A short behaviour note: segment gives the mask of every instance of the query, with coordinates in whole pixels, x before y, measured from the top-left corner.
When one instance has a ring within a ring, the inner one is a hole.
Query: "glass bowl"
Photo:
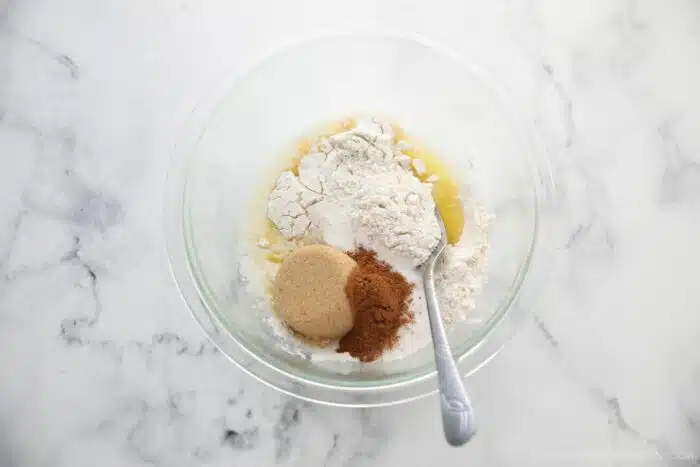
[[[504,343],[523,313],[515,299],[526,292],[525,279],[530,277],[538,241],[539,208],[547,196],[549,181],[541,153],[537,151],[531,129],[518,115],[497,85],[476,67],[425,40],[396,34],[354,32],[323,35],[299,41],[267,56],[242,73],[228,78],[194,111],[179,143],[168,177],[165,211],[167,248],[174,277],[191,312],[220,350],[249,374],[285,393],[320,403],[350,406],[382,406],[415,399],[436,390],[435,369],[430,345],[402,361],[388,363],[321,365],[288,350],[272,335],[261,316],[270,312],[258,294],[251,293],[249,263],[252,245],[247,239],[254,213],[264,216],[266,192],[277,173],[283,150],[321,124],[359,115],[378,115],[402,126],[408,134],[430,147],[454,171],[456,179],[470,180],[472,196],[496,215],[491,236],[488,280],[472,314],[449,331],[449,340],[461,371],[468,375],[489,360]]]

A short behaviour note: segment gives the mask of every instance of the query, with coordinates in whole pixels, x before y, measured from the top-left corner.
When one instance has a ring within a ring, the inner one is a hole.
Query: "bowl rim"
[[[522,151],[530,169],[532,178],[534,218],[531,243],[513,281],[511,290],[497,306],[497,310],[483,326],[484,330],[479,339],[456,357],[458,367],[467,377],[493,358],[515,332],[525,310],[516,303],[531,284],[538,242],[541,242],[539,209],[553,187],[551,173],[546,156],[539,148],[539,138],[533,124],[518,112],[505,89],[479,66],[441,44],[419,35],[400,32],[359,28],[314,33],[285,42],[241,67],[235,67],[233,72],[225,73],[220,86],[214,86],[190,113],[174,146],[166,179],[166,192],[163,209],[165,241],[170,271],[187,308],[212,342],[226,357],[244,371],[265,384],[289,395],[310,401],[339,406],[384,406],[417,399],[436,392],[436,372],[433,368],[410,379],[363,386],[345,386],[309,379],[276,366],[256,353],[232,334],[229,328],[209,306],[204,298],[207,294],[201,287],[188,257],[186,208],[187,176],[191,150],[198,143],[207,124],[222,97],[250,73],[268,61],[302,46],[322,40],[357,37],[406,41],[427,48],[451,61],[473,75],[493,92],[500,105],[507,110],[513,128],[526,146]],[[365,396],[397,390],[404,390],[423,385],[416,395],[409,395],[386,401],[342,401],[338,394],[361,394]],[[274,382],[262,374],[265,368],[296,383],[292,389],[285,388],[283,382]],[[308,385],[315,390],[327,391],[329,398],[311,395],[297,384]],[[217,340],[221,338],[221,328],[225,331],[228,340],[233,342],[236,355]],[[467,358],[478,353],[482,354],[470,368],[464,368]],[[253,359],[244,365],[245,358]],[[533,158],[543,159],[535,163]]]

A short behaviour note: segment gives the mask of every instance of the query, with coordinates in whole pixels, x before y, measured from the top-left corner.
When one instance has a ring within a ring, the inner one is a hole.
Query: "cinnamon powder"
[[[379,358],[385,350],[392,348],[398,342],[398,331],[402,326],[411,322],[413,318],[408,309],[408,300],[414,286],[406,281],[403,275],[395,271],[387,264],[378,260],[375,252],[362,249],[347,254],[357,262],[357,267],[351,272],[347,282],[345,291],[355,315],[354,327],[340,340],[337,352],[346,352],[363,362],[370,362]]]

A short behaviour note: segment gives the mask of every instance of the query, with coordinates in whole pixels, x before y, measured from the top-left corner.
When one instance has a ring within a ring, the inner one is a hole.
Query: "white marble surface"
[[[0,373],[0,466],[15,467],[284,465],[288,466],[507,465],[700,465],[700,92],[700,3],[694,0],[595,0],[591,1],[525,0],[403,2],[399,0],[312,1],[135,0],[0,0]],[[333,409],[298,402],[269,390],[237,370],[211,347],[186,310],[168,273],[159,218],[165,167],[180,124],[202,94],[225,71],[296,35],[342,25],[381,27],[421,33],[485,64],[533,114],[554,164],[559,185],[558,225],[551,244],[552,278],[523,329],[491,364],[467,380],[481,422],[480,433],[468,447],[452,450],[442,442],[435,398],[381,411]]]

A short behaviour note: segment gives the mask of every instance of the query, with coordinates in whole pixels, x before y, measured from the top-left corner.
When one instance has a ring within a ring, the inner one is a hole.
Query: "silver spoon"
[[[448,443],[453,446],[460,446],[468,442],[475,433],[475,428],[473,412],[460,375],[452,355],[441,318],[435,287],[434,274],[435,265],[446,247],[447,241],[446,228],[436,207],[435,212],[441,231],[441,236],[440,240],[428,259],[420,267],[422,274],[430,326],[434,348],[439,387],[444,435]]]

